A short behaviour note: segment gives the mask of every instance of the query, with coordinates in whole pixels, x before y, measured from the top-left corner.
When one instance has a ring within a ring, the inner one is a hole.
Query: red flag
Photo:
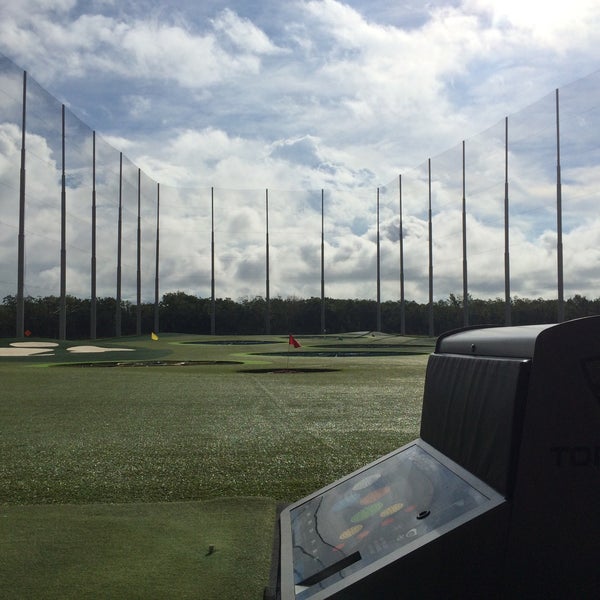
[[[293,345],[296,349],[297,348],[301,347],[301,345],[290,333],[289,338],[289,345]]]

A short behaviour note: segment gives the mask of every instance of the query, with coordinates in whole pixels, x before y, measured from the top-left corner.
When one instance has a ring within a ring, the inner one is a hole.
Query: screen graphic
[[[291,510],[290,514],[292,534],[294,579],[296,599],[303,600],[371,563],[417,539],[426,533],[445,524],[488,501],[489,499],[419,446],[413,445],[367,468]]]

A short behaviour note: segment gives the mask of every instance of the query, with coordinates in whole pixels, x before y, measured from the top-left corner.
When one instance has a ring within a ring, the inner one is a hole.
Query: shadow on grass
[[[73,367],[127,367],[152,367],[179,366],[218,365],[244,364],[243,361],[209,360],[150,360],[146,361],[106,361],[60,364],[54,366]]]
[[[322,368],[257,368],[255,369],[246,369],[238,371],[240,373],[247,373],[262,374],[273,373],[277,374],[296,373],[327,373],[340,371],[340,369]]]
[[[219,346],[242,345],[251,345],[272,344],[277,342],[273,340],[219,340],[215,341],[211,340],[205,340],[201,341],[186,341],[182,344],[197,345],[215,345]]]
[[[309,351],[303,350],[295,352],[296,355],[304,357],[379,357],[402,356],[414,356],[428,354],[430,350],[426,351],[405,351],[401,349],[394,351],[385,350],[381,351],[376,350],[366,351],[349,351],[344,348],[326,351]],[[251,354],[257,356],[273,356],[284,357],[289,354],[286,352],[266,352],[264,353],[256,352]]]

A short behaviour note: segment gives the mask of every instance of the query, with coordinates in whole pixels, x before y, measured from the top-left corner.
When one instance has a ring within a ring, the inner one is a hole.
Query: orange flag
[[[293,345],[296,349],[297,348],[301,347],[301,345],[290,333],[289,338],[289,345]]]

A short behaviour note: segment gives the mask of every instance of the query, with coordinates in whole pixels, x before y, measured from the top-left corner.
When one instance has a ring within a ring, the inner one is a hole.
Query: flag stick
[[[302,345],[291,335],[293,334],[288,334],[288,347],[287,360],[287,364],[286,368],[289,368],[289,359],[290,345],[293,345],[295,349],[296,348],[300,347]]]

